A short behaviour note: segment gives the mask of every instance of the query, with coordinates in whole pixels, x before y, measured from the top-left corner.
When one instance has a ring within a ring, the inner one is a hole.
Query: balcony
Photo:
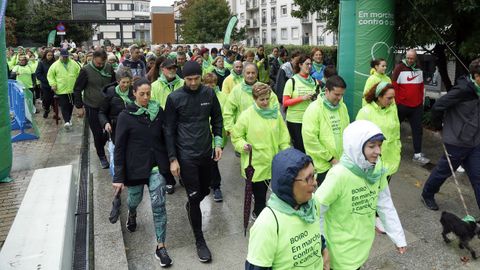
[[[276,37],[272,37],[271,39],[271,43],[272,45],[276,44],[277,40],[276,41]]]
[[[135,24],[135,30],[144,31],[146,31],[150,30],[150,24],[146,23],[137,23],[139,24]]]
[[[259,8],[258,1],[259,0],[249,0],[249,1],[247,0],[246,5],[246,9],[249,10],[254,10]]]
[[[267,43],[267,39],[266,38],[262,38],[262,45]]]
[[[277,21],[275,16],[273,17],[271,17],[271,25],[276,25]]]
[[[254,18],[256,19],[253,19],[247,20],[247,27],[250,28],[259,28],[259,24],[258,19]]]
[[[267,0],[261,0],[261,4],[262,6],[266,6],[267,4]]]
[[[262,17],[262,21],[261,19],[262,22],[262,26],[266,26],[267,25],[267,21],[266,17]]]
[[[324,36],[317,36],[317,44],[315,45],[325,45],[325,40]]]
[[[308,15],[302,18],[301,19],[301,23],[304,24],[308,24],[312,23],[311,17],[312,16]]]

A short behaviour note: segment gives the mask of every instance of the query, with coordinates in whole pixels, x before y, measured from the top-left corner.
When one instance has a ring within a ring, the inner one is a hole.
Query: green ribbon
[[[375,97],[377,97],[378,98],[380,93],[381,93],[382,90],[386,87],[388,83],[383,81],[379,82],[381,83],[378,83],[377,88],[376,86]]]
[[[101,68],[103,69],[99,69],[91,62],[93,61],[91,61],[90,60],[88,64],[96,71],[101,74],[101,76],[110,78],[112,76],[111,74],[106,72],[105,70],[106,64]]]
[[[474,217],[470,215],[468,215],[463,218],[461,219],[465,222],[471,222],[476,223],[476,221]]]
[[[470,79],[472,82],[474,84],[477,95],[480,96],[480,85],[474,80],[473,76],[470,75]]]
[[[125,102],[123,103],[130,104],[134,102],[129,98],[128,93],[129,93],[128,88],[126,91],[122,92],[119,85],[118,84],[115,88],[115,92],[120,96],[120,98]]]
[[[231,74],[233,77],[234,82],[236,83],[240,83],[244,79],[242,74],[236,74],[236,72],[232,70]]]
[[[223,144],[223,138],[220,136],[214,136],[214,143],[215,147],[217,147],[222,148]]]
[[[313,62],[312,64],[316,72],[320,72],[322,71],[324,67],[323,63],[319,63]]]
[[[267,119],[277,119],[278,115],[278,104],[276,104],[272,107],[274,108],[265,108],[267,109],[261,108],[254,102],[254,104],[253,105],[255,110],[262,118]]]
[[[406,59],[403,59],[402,62],[408,67],[412,69],[412,71],[415,71],[420,70],[416,68],[416,63],[412,64],[413,65],[408,65]]]
[[[174,90],[173,88],[178,81],[182,79],[177,75],[176,75],[175,79],[169,82],[166,77],[165,77],[163,73],[162,73],[160,77],[157,79],[159,80],[165,84],[169,86],[169,87],[172,91]]]
[[[324,94],[322,97],[323,103],[329,110],[334,111],[338,110],[340,106],[340,103],[339,103],[336,105],[332,104],[326,97]]]
[[[349,157],[344,154],[343,154],[340,160],[340,163],[345,167],[351,171],[351,172],[360,177],[367,180],[370,184],[374,184],[381,179],[385,172],[385,170],[383,167],[379,170],[375,170],[376,166],[378,165],[382,165],[380,158],[376,165],[369,168],[365,170],[363,170],[357,165],[352,162]]]
[[[146,107],[140,106],[135,100],[135,105],[139,106],[138,107],[138,110],[135,112],[130,112],[130,114],[134,115],[138,115],[147,114],[149,117],[152,122],[156,117],[160,109],[160,105],[156,101],[150,100]]]
[[[314,223],[318,218],[316,214],[316,210],[314,200],[313,198],[306,203],[300,205],[298,210],[295,209],[290,205],[281,199],[274,193],[272,193],[267,203],[267,205],[276,210],[282,213],[292,216],[297,216],[304,221],[309,224]]]
[[[280,65],[280,66],[284,64],[284,62],[280,59],[282,58],[278,57],[277,60]]]
[[[253,85],[251,85],[245,84],[247,83],[243,80],[242,79],[241,86],[242,90],[251,95],[252,95],[252,91]]]
[[[223,77],[225,76],[225,67],[224,69],[220,69],[216,67],[214,68],[217,73],[218,74]]]
[[[308,76],[306,80],[303,76],[302,76],[298,74],[296,74],[295,77],[302,82],[302,83],[307,85],[310,86],[314,87],[316,84],[313,78],[309,75]]]

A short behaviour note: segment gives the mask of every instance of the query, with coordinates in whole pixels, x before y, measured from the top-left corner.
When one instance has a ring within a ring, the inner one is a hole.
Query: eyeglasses
[[[312,184],[316,182],[316,178],[317,178],[316,174],[313,174],[309,176],[305,179],[300,179],[296,178],[294,179],[295,183],[296,181],[300,181],[304,182],[308,184]]]

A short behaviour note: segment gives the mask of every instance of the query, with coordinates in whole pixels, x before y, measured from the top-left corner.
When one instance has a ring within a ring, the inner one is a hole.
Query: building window
[[[113,4],[114,6],[113,10],[120,10],[120,4]]]
[[[132,32],[132,39],[135,39],[136,37],[136,32]]]
[[[272,29],[271,32],[271,44],[276,44],[277,37],[276,33],[276,29]]]
[[[281,12],[281,16],[287,16],[288,11],[287,10],[287,5],[282,5],[280,8]]]
[[[240,13],[240,21],[243,22],[245,21],[245,13]]]
[[[271,16],[270,14],[271,18],[271,23],[276,23],[276,7],[272,7],[271,10]]]
[[[281,28],[281,39],[284,40],[288,39],[288,32],[287,28]]]
[[[292,27],[291,30],[292,39],[298,39],[299,37],[299,28],[297,27]]]
[[[267,23],[267,13],[266,9],[262,9],[262,13],[261,17],[262,25],[266,25]]]

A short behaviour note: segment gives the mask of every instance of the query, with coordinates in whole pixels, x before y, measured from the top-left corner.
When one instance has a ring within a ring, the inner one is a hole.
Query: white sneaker
[[[379,217],[376,217],[375,228],[376,231],[381,234],[385,234],[385,229],[382,223],[382,222]]]
[[[422,153],[415,153],[412,159],[412,161],[418,163],[422,165],[424,165],[430,162],[430,159],[426,158],[424,154]]]
[[[460,173],[464,173],[465,171],[465,169],[461,166],[459,166],[456,171]]]
[[[64,128],[67,130],[70,130],[72,126],[71,122],[67,122],[64,124]]]

